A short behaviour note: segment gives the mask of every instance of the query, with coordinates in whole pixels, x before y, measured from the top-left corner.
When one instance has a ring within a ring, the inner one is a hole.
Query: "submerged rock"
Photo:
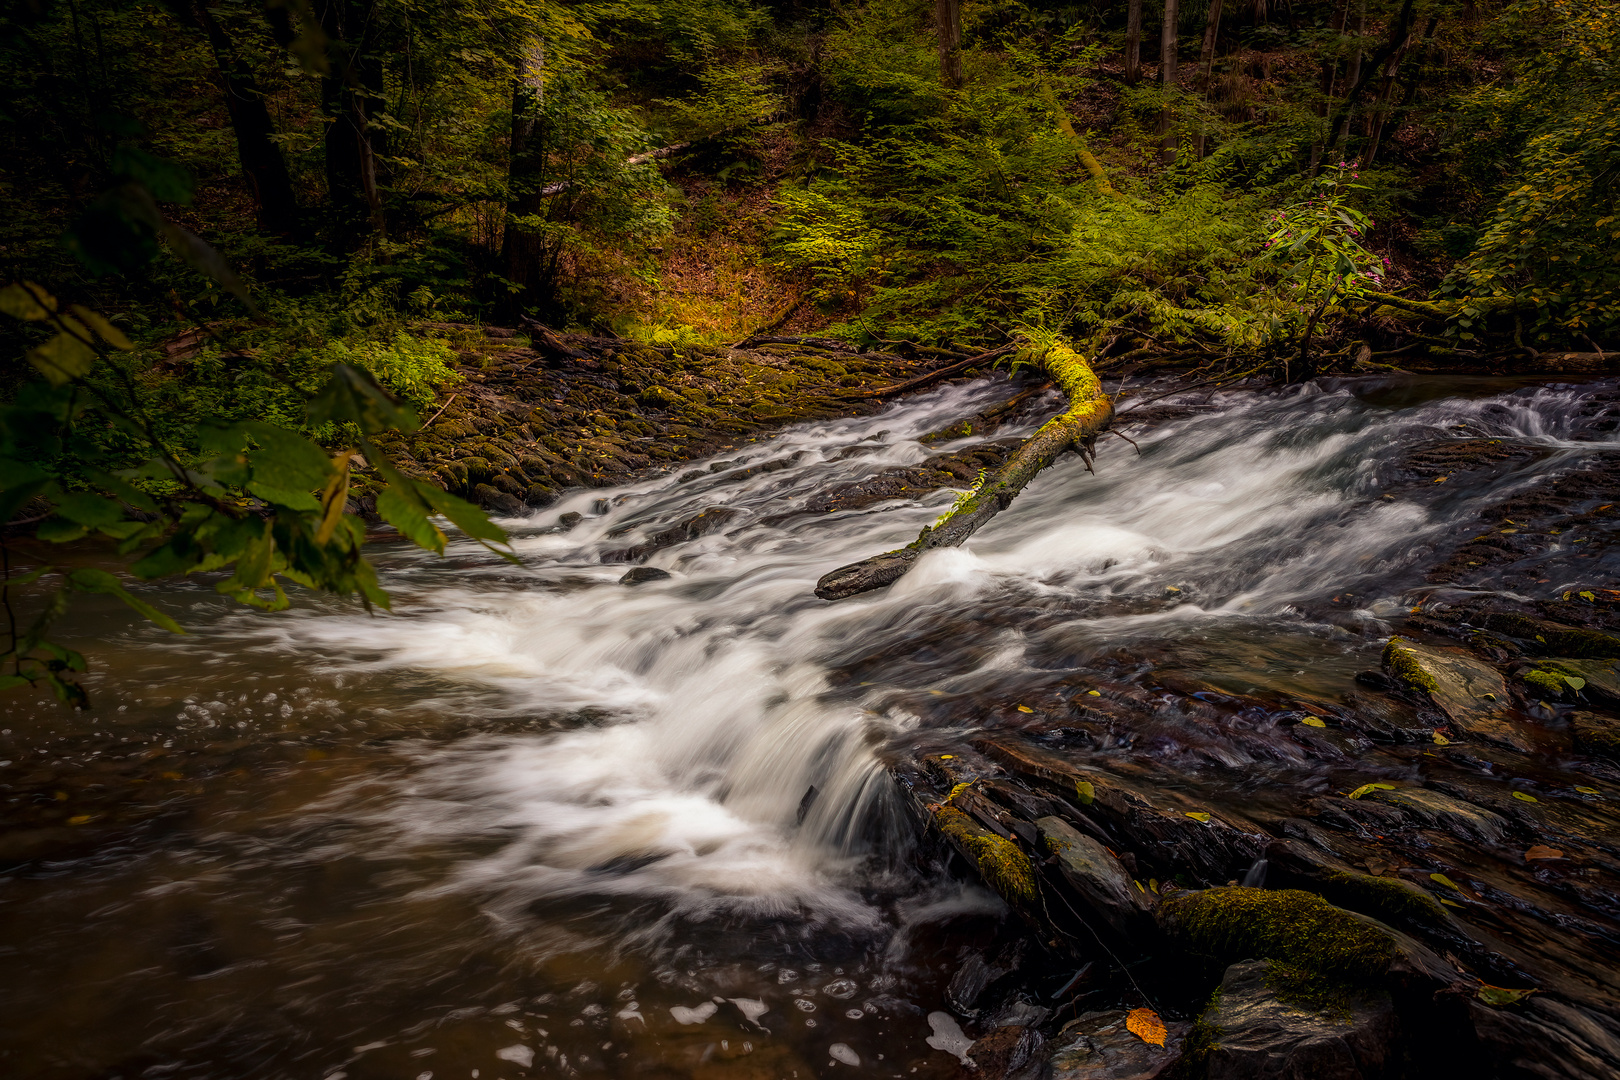
[[[1472,736],[1521,750],[1529,750],[1529,742],[1507,713],[1509,694],[1503,677],[1493,668],[1463,650],[1424,646],[1393,636],[1386,647],[1383,656],[1383,669],[1398,685],[1412,693],[1424,696],[1460,730]]]
[[[1037,1080],[1043,1071],[1044,1061],[1041,1055],[1044,1039],[1033,1027],[1015,1025],[996,1028],[972,1044],[967,1053],[982,1080]]]
[[[1339,995],[1312,1001],[1291,992],[1298,984],[1292,971],[1269,960],[1248,960],[1229,966],[1213,1001],[1200,1020],[1198,1053],[1206,1065],[1208,1080],[1383,1080],[1399,1060],[1392,1047],[1399,1028],[1389,994],[1381,992],[1355,996]]]
[[[1122,1009],[1083,1014],[1065,1026],[1053,1041],[1057,1048],[1050,1054],[1051,1080],[1148,1080],[1167,1075],[1183,1058],[1185,1040],[1191,1026],[1188,1022],[1166,1021],[1167,1036],[1163,1047],[1146,1042],[1126,1028],[1127,1012]]]
[[[619,578],[619,584],[628,585],[634,585],[656,580],[668,579],[672,577],[670,572],[656,567],[646,566],[639,566],[631,569]]]

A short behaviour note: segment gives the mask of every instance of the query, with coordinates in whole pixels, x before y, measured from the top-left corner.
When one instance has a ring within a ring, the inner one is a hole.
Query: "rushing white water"
[[[1347,388],[1219,397],[1198,415],[1140,434],[1140,454],[1120,439],[1102,441],[1094,477],[1072,456],[1053,467],[964,549],[931,553],[893,589],[834,605],[813,598],[814,581],[832,567],[905,543],[955,497],[953,491],[856,512],[793,514],[810,494],[936,453],[917,438],[1004,396],[1004,384],[983,382],[910,399],[875,417],[800,426],[731,455],[621,488],[580,493],[528,520],[508,522],[524,565],[517,570],[459,544],[449,566],[424,556],[393,556],[385,577],[397,614],[369,617],[323,605],[274,621],[272,646],[341,670],[426,674],[439,682],[451,709],[462,693],[479,707],[558,718],[553,732],[420,747],[407,785],[367,811],[406,845],[481,835],[501,842],[440,887],[479,889],[514,906],[543,898],[652,897],[693,918],[728,909],[862,926],[878,918],[857,875],[874,807],[888,791],[876,749],[918,721],[884,703],[896,685],[917,692],[972,689],[991,671],[1027,665],[1035,634],[987,623],[1007,596],[1034,597],[1059,615],[1037,635],[1073,649],[1134,636],[1165,637],[1224,621],[1296,619],[1295,607],[1340,590],[1365,598],[1361,618],[1375,621],[1415,579],[1410,568],[1485,504],[1577,461],[1593,444],[1569,440],[1570,389],[1537,389],[1395,409],[1367,405]],[[1402,450],[1423,439],[1483,434],[1542,446],[1542,459],[1490,483],[1381,500]],[[630,587],[617,582],[626,567],[602,556],[717,506],[736,512],[721,530],[656,551],[648,561],[673,577]],[[912,646],[942,625],[956,626],[958,651],[911,664]],[[886,685],[862,689],[836,677],[857,663],[882,670]],[[1098,603],[1135,596],[1156,602],[1124,615]],[[567,511],[585,515],[571,531],[555,527]],[[231,623],[262,641],[265,622]],[[768,462],[788,463],[775,471],[738,472]]]

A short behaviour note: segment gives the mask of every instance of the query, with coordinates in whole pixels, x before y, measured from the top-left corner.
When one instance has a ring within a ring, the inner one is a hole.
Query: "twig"
[[[428,420],[421,425],[422,430],[427,427],[442,414],[459,395],[459,391],[452,394],[442,407]]]

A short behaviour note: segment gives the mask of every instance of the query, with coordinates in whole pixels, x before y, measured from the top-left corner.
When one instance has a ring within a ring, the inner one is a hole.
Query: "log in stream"
[[[1106,430],[1114,415],[1112,402],[1087,361],[1065,344],[1058,344],[1033,356],[1032,363],[1048,374],[1068,399],[1068,409],[1042,426],[993,474],[985,476],[935,523],[924,528],[912,544],[835,569],[819,579],[814,593],[824,600],[838,600],[887,586],[903,576],[923,552],[934,548],[959,546],[1012,503],[1021,490],[1063,453],[1073,448],[1091,465],[1094,438]]]

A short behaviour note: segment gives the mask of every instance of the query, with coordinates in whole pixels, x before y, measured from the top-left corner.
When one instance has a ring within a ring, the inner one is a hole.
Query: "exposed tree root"
[[[1023,488],[1067,449],[1078,449],[1090,467],[1092,440],[1107,428],[1113,417],[1113,405],[1087,361],[1067,346],[1059,344],[1035,361],[1067,395],[1069,408],[1042,426],[993,475],[984,477],[935,524],[925,528],[909,546],[839,568],[820,578],[815,591],[821,599],[837,600],[892,584],[909,570],[921,553],[931,548],[957,546],[1010,505]]]

